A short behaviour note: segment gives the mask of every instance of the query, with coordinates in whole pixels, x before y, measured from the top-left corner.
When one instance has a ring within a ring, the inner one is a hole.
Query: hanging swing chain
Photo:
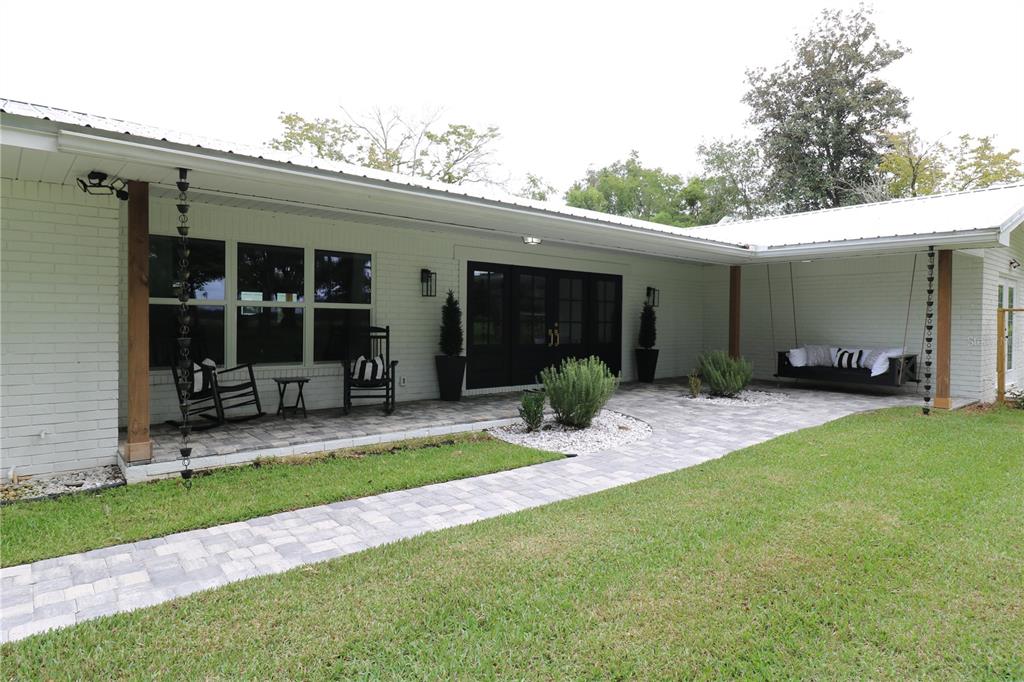
[[[795,296],[795,289],[793,264],[792,262],[789,263],[791,290],[791,296],[793,323],[794,339],[794,347],[799,347],[799,342],[797,330],[797,320]]]
[[[180,238],[180,248],[178,264],[178,355],[180,386],[182,420],[180,428],[181,438],[181,446],[179,450],[182,466],[181,474],[185,487],[190,490],[192,481],[190,436],[192,429],[189,420],[189,416],[194,379],[194,371],[191,356],[191,335],[192,323],[190,309],[188,303],[191,296],[191,284],[188,212],[189,206],[187,192],[189,185],[187,178],[187,169],[179,168],[179,179],[176,184],[179,192],[176,206],[179,214],[177,230]]]
[[[905,328],[902,346],[902,353],[907,353],[907,341],[909,330],[909,326],[916,274],[918,256],[915,252],[913,262],[910,283],[905,324]],[[905,366],[905,361],[900,363],[899,378],[899,382],[902,386],[903,377]]]
[[[766,263],[767,282],[769,303],[770,327],[772,343],[772,348],[773,352],[777,350],[776,336],[774,320],[774,310],[770,271],[770,264]]]

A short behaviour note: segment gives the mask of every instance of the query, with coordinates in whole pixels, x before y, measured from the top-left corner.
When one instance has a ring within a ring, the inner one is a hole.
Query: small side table
[[[279,397],[279,404],[277,412],[282,418],[286,418],[286,410],[292,410],[296,411],[301,407],[304,419],[307,415],[303,393],[304,385],[311,380],[307,377],[277,377],[273,379],[277,385]],[[286,406],[284,400],[286,389],[289,384],[296,384],[298,387],[298,394],[294,405]]]

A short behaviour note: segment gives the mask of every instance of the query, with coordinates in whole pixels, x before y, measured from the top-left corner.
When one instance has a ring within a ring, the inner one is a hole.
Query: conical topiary
[[[442,311],[442,323],[440,329],[440,351],[447,356],[458,356],[462,353],[464,340],[461,316],[461,309],[453,290],[449,290]]]
[[[653,348],[656,343],[656,314],[653,306],[649,303],[645,303],[641,314],[638,338],[638,344],[640,348],[649,349]]]

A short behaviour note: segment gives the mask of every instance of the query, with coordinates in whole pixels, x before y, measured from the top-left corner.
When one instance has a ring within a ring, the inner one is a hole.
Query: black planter
[[[659,351],[658,349],[635,349],[636,363],[638,379],[641,382],[651,383],[654,381]]]
[[[446,401],[457,401],[461,399],[463,381],[466,365],[466,358],[462,356],[449,356],[441,355],[435,357],[440,393],[440,399]]]

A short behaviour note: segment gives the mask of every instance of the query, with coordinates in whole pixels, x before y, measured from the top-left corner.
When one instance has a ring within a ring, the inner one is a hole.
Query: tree
[[[331,118],[307,119],[296,113],[282,113],[278,118],[285,130],[269,144],[275,149],[310,153],[319,158],[408,175],[418,176],[450,184],[493,183],[490,173],[494,165],[491,155],[493,144],[500,136],[499,128],[493,126],[478,130],[468,125],[454,123],[443,126],[438,123],[438,113],[413,122],[395,110],[383,110],[378,108],[359,118],[342,109],[346,120]]]
[[[649,168],[642,166],[637,151],[633,151],[626,160],[616,162],[597,170],[589,170],[585,178],[573,184],[565,195],[566,203],[571,206],[633,218],[680,226],[689,226],[696,223],[693,214],[696,207],[694,192],[687,192],[688,184],[680,176],[666,172],[659,168]]]
[[[557,189],[540,176],[532,173],[527,173],[524,183],[517,196],[537,201],[549,201],[557,191]]]
[[[912,129],[907,131],[889,135],[889,149],[884,155],[878,169],[884,178],[883,184],[888,190],[888,198],[902,198],[930,194],[939,191],[947,177],[945,158],[948,151],[939,140],[929,143],[923,142],[916,130]]]
[[[948,191],[963,191],[988,187],[994,184],[1018,181],[1024,179],[1021,163],[1013,157],[1020,151],[1014,147],[1005,152],[996,152],[991,135],[975,138],[968,134],[960,135],[958,147],[951,154],[951,165],[947,187]]]
[[[759,148],[753,141],[744,139],[717,140],[698,146],[697,155],[703,166],[703,199],[698,223],[703,224],[714,223],[726,217],[749,219],[755,218],[767,212],[766,186],[764,162]]]
[[[869,182],[881,160],[889,134],[908,118],[907,99],[901,91],[879,78],[879,72],[909,52],[898,43],[894,46],[878,37],[868,9],[860,9],[850,14],[825,10],[813,30],[794,41],[794,58],[770,72],[762,68],[746,72],[750,88],[742,100],[751,107],[750,121],[759,131],[758,139],[769,174],[772,195],[782,211],[789,212],[839,206],[856,199],[852,190]]]

